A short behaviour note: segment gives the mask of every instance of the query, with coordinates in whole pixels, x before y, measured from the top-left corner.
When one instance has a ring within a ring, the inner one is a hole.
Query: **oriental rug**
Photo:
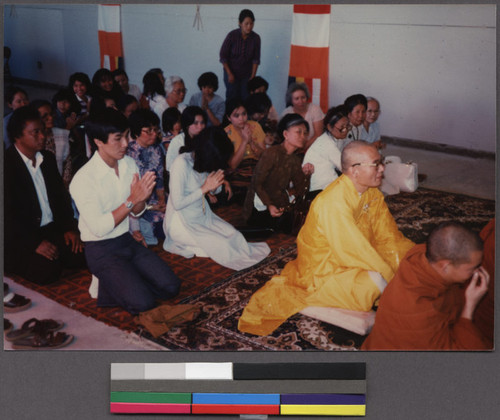
[[[155,341],[170,349],[179,350],[209,350],[214,351],[229,350],[233,351],[246,350],[354,350],[359,348],[365,337],[356,334],[335,326],[298,314],[291,317],[269,336],[261,337],[239,332],[237,328],[238,320],[251,295],[274,275],[279,273],[287,262],[296,257],[296,246],[286,247],[260,264],[247,270],[238,272],[226,279],[209,287],[198,295],[186,299],[181,302],[200,306],[201,314],[198,319],[188,325],[175,327]],[[461,195],[421,189],[414,193],[404,193],[386,198],[389,207],[401,231],[409,238],[418,244],[424,242],[430,231],[441,222],[449,220],[458,220],[478,232],[495,215],[495,202],[487,200],[482,200]]]
[[[271,255],[260,264],[244,271],[236,272],[221,266],[206,258],[196,258],[188,259],[167,253],[160,246],[152,247],[183,281],[179,296],[167,304],[190,303],[200,306],[201,314],[196,320],[187,325],[175,327],[156,340],[133,322],[133,316],[119,308],[97,308],[96,301],[87,294],[92,275],[86,270],[66,272],[60,281],[48,286],[38,286],[12,275],[14,280],[61,304],[107,324],[129,331],[134,331],[168,349],[177,350],[231,350],[350,350],[358,348],[365,338],[302,315],[294,315],[269,337],[260,337],[240,333],[236,327],[240,314],[251,295],[275,274],[279,273],[286,263],[295,257],[295,239],[292,235],[274,234],[266,240],[272,251]],[[423,242],[434,226],[445,220],[459,220],[478,232],[495,214],[495,202],[456,194],[420,189],[413,193],[403,193],[385,198],[399,227],[406,236],[417,243]],[[241,206],[233,205],[216,210],[220,216],[234,225],[241,224]]]

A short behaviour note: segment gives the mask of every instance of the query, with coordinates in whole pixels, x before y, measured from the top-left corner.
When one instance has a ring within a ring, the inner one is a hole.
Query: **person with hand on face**
[[[205,72],[198,79],[198,87],[200,88],[200,92],[193,94],[190,99],[189,105],[201,107],[206,113],[208,118],[207,121],[207,126],[217,126],[221,125],[224,116],[225,108],[225,103],[224,99],[215,93],[218,89],[218,79],[214,72]]]
[[[140,177],[138,167],[132,158],[126,155],[128,144],[129,129],[127,119],[118,111],[106,107],[101,113],[92,116],[85,124],[88,137],[97,145],[97,151],[88,162],[77,173],[70,184],[70,191],[79,212],[79,229],[85,245],[85,255],[90,272],[99,279],[98,306],[120,306],[133,315],[154,308],[158,300],[164,300],[177,296],[180,286],[180,280],[159,256],[136,241],[129,232],[129,214],[139,217],[146,209],[146,203],[156,185],[156,175],[151,170]]]
[[[266,243],[247,243],[242,234],[231,225],[213,213],[205,196],[211,193],[215,195],[224,187],[227,193],[231,195],[229,184],[224,178],[224,170],[227,166],[228,159],[234,148],[223,129],[216,127],[210,127],[201,131],[190,144],[181,149],[181,154],[175,159],[170,172],[170,190],[164,222],[165,235],[164,250],[189,258],[194,256],[211,258],[220,265],[236,270],[247,268],[259,262],[269,254],[270,250]]]
[[[286,211],[294,195],[301,194],[306,188],[309,181],[307,177],[315,170],[311,164],[307,164],[302,167],[300,157],[296,155],[295,151],[303,147],[306,141],[308,129],[308,123],[298,114],[287,114],[278,125],[278,134],[283,142],[266,149],[256,165],[252,181],[247,193],[244,205],[243,215],[249,226],[265,228],[270,228],[290,234],[292,227],[291,213]],[[290,191],[290,183],[293,183],[293,191]]]
[[[474,314],[480,302],[488,291],[489,282],[493,280],[482,266],[483,252],[483,244],[479,236],[458,222],[444,222],[431,232],[425,244],[420,244],[411,249],[402,261],[395,276],[382,295],[376,315],[374,327],[361,348],[367,350],[483,350],[492,348],[492,342],[488,342],[474,322]]]
[[[70,197],[59,173],[54,155],[45,149],[46,133],[38,110],[30,106],[24,106],[14,111],[7,128],[11,139],[15,139],[13,145],[7,149],[4,155],[4,213],[5,245],[4,262],[5,272],[16,274],[31,282],[43,285],[57,281],[60,277],[62,268],[81,268],[85,266],[85,260],[82,252],[83,246],[78,232]]]
[[[392,278],[405,254],[413,247],[414,243],[403,236],[396,224],[379,189],[384,171],[383,159],[375,147],[363,141],[353,141],[343,149],[341,157],[342,175],[316,196],[311,205],[304,224],[297,237],[297,258],[286,265],[281,274],[274,277],[253,295],[240,318],[238,327],[240,331],[267,336],[289,317],[309,306],[335,307],[358,311],[370,311]]]
[[[239,28],[228,33],[220,49],[220,62],[222,63],[224,71],[224,81],[226,88],[226,102],[234,98],[236,99],[245,100],[248,95],[248,90],[247,85],[248,81],[255,77],[260,63],[261,40],[259,35],[253,31],[255,21],[255,17],[252,11],[248,9],[243,9],[238,16]]]
[[[292,113],[296,113],[302,116],[309,123],[309,131],[306,143],[304,147],[306,151],[323,132],[323,124],[324,114],[319,106],[310,102],[310,95],[308,87],[305,83],[291,83],[288,88],[286,94],[286,101],[287,107],[283,112],[281,116]]]
[[[367,97],[367,105],[366,116],[364,121],[362,125],[362,133],[361,135],[362,139],[374,144],[379,150],[385,147],[385,144],[381,142],[380,133],[380,126],[378,120],[381,112],[380,108],[380,104],[378,100],[372,97]]]

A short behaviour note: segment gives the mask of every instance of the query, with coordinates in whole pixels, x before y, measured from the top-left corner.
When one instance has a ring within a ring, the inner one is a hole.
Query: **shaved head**
[[[351,168],[353,164],[360,162],[365,161],[368,155],[369,151],[374,150],[378,152],[376,148],[371,144],[365,141],[361,140],[356,140],[346,145],[342,152],[341,157],[341,162],[342,172],[346,173],[350,167]]]
[[[427,240],[426,256],[430,263],[434,263],[441,260],[449,260],[455,265],[462,264],[470,262],[471,256],[473,253],[478,251],[482,252],[483,248],[483,243],[478,234],[470,230],[463,225],[457,222],[446,222],[441,224],[431,232]]]

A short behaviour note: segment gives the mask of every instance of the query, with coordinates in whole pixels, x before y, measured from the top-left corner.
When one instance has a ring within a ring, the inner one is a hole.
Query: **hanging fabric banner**
[[[289,74],[289,81],[305,82],[310,90],[312,102],[318,104],[325,113],[328,108],[329,41],[330,39],[330,13],[331,9],[330,5],[293,5],[292,35]]]
[[[123,52],[121,28],[120,17],[120,5],[98,5],[98,35],[100,51],[100,62],[101,68],[107,68],[112,71],[118,68],[123,68]]]

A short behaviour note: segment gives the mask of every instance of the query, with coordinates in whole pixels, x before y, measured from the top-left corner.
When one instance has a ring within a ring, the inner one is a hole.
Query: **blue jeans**
[[[132,314],[136,314],[149,310],[156,306],[156,300],[172,298],[178,294],[181,281],[161,258],[152,251],[135,241],[128,232],[116,238],[99,241],[90,241],[85,243],[85,254],[90,271],[99,279],[98,306],[120,306]]]

